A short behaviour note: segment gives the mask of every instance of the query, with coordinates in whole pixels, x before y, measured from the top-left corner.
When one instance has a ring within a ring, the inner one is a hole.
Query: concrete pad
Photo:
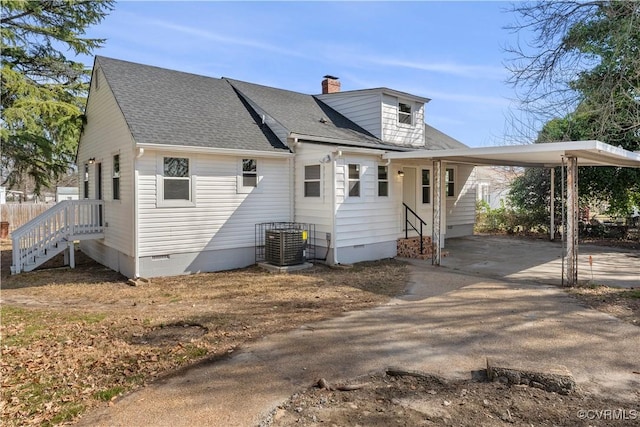
[[[286,273],[299,271],[307,269],[313,267],[313,263],[305,262],[300,264],[285,266],[279,266],[267,263],[268,262],[261,262],[256,265],[272,273]]]
[[[466,237],[446,239],[446,248],[451,254],[441,261],[441,265],[455,270],[487,277],[502,278],[510,280],[529,281],[558,285],[562,284],[562,260],[563,250],[561,241],[552,242],[545,240],[532,240],[502,236],[466,236]],[[578,268],[578,283],[593,283],[618,287],[640,287],[640,251],[629,250],[591,245],[579,245]],[[590,266],[589,259],[590,255],[592,262]]]
[[[639,372],[640,328],[622,322],[610,316],[585,307],[556,287],[490,279],[457,273],[422,262],[411,265],[412,288],[406,298],[394,300],[384,306],[317,323],[287,333],[273,335],[251,344],[225,361],[199,364],[116,401],[112,407],[101,408],[80,420],[79,425],[118,426],[144,425],[163,426],[254,426],[290,395],[324,378],[331,383],[339,383],[393,366],[407,370],[428,373],[448,379],[471,378],[473,372],[486,368],[486,358],[499,358],[508,353],[510,360],[563,365],[570,370],[580,390],[589,393],[601,393],[634,402],[640,400],[640,377],[634,371]]]

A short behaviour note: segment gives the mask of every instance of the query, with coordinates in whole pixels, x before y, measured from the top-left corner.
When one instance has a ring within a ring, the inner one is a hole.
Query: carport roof
[[[561,165],[563,158],[576,157],[580,166],[612,166],[640,168],[640,153],[630,151],[598,141],[592,140],[590,141],[581,141],[542,143],[526,145],[496,146],[492,147],[461,148],[440,150],[425,150],[405,152],[387,152],[382,157],[386,159],[422,159],[441,160],[447,162],[480,165],[514,166],[533,167],[551,167]]]

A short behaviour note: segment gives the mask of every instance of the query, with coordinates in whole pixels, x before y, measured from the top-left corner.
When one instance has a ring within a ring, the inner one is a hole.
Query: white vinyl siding
[[[381,93],[350,93],[336,93],[325,95],[317,95],[318,98],[331,107],[378,138],[382,138],[381,117]]]
[[[179,156],[179,153],[165,153],[148,151],[139,161],[139,226],[140,256],[149,256],[255,246],[255,223],[276,221],[290,221],[290,172],[288,159],[271,159],[256,157],[260,165],[262,192],[237,193],[238,164],[242,159],[237,157],[199,154],[190,157],[193,176],[197,177],[195,188],[196,205],[192,207],[172,207],[156,208],[157,189],[155,173],[155,167],[158,157]]]
[[[418,148],[424,147],[424,104],[401,99],[384,93],[382,105],[382,139],[387,142],[403,146]],[[412,120],[411,125],[407,124],[399,123],[399,107],[400,103],[408,104],[411,108],[411,114]]]
[[[318,160],[324,158],[328,155],[330,159],[333,147],[320,144],[302,143],[296,146],[294,188],[294,221],[304,223],[314,224],[316,233],[315,245],[326,248],[326,233],[332,233],[332,204],[333,188],[332,161],[320,164],[320,197],[305,197],[304,189],[305,181],[305,167],[311,164],[317,164]],[[315,255],[323,258],[324,252],[320,251]]]
[[[463,165],[458,165],[454,168],[456,174],[455,178],[456,192],[455,196],[446,198],[447,214],[446,225],[451,226],[467,224],[474,224],[475,220],[476,192],[476,186],[475,170],[473,166]]]
[[[377,175],[378,159],[374,156],[363,156],[345,155],[345,157],[338,159],[336,171],[336,228],[338,252],[340,258],[340,247],[352,247],[356,245],[366,245],[392,241],[396,240],[399,232],[397,219],[400,214],[401,200],[397,199],[398,190],[390,189],[389,197],[377,197],[378,185]],[[360,198],[348,197],[348,164],[360,164]],[[390,183],[391,188],[395,184]]]
[[[87,162],[89,158],[95,158],[96,163],[102,163],[102,187],[104,203],[105,238],[99,242],[131,257],[133,256],[134,246],[133,237],[134,233],[133,208],[133,160],[134,144],[128,126],[110,89],[99,68],[95,68],[93,78],[95,83],[96,78],[100,79],[99,90],[92,86],[86,109],[86,122],[80,141],[78,151],[78,162],[82,163]],[[113,173],[113,158],[115,152],[119,155],[119,200],[114,200],[112,181]],[[96,175],[94,165],[89,165],[89,198],[96,198],[96,187],[95,183]],[[94,241],[85,241],[82,245],[92,245]]]

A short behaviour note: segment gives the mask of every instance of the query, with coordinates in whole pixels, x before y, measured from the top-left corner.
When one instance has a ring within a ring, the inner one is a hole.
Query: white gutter
[[[136,147],[147,149],[170,151],[175,151],[189,153],[216,154],[218,155],[241,156],[253,155],[257,157],[268,158],[284,158],[293,157],[295,154],[288,152],[276,152],[255,150],[206,147],[189,146],[179,145],[163,144],[137,143]]]
[[[350,141],[345,139],[339,138],[324,137],[311,135],[306,135],[293,132],[288,136],[305,142],[314,143],[325,143],[337,145],[342,145],[348,147],[353,150],[361,149],[365,150],[370,149],[378,152],[378,153],[396,149],[401,152],[413,150],[409,147],[395,146],[391,144],[380,146],[377,144],[358,141]],[[353,146],[350,144],[357,144],[357,146]]]

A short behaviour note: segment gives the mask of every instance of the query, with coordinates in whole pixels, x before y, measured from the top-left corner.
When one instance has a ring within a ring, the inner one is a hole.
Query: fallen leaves
[[[0,359],[1,393],[0,408],[4,426],[53,425],[72,420],[86,410],[99,405],[111,405],[117,397],[179,367],[207,357],[218,357],[233,353],[243,343],[273,333],[294,329],[304,324],[338,315],[347,310],[357,310],[383,303],[403,290],[407,279],[405,264],[392,261],[361,264],[349,270],[334,270],[320,266],[298,274],[275,275],[253,268],[230,272],[163,278],[135,287],[127,286],[122,278],[93,265],[72,270],[45,271],[29,273],[29,284],[19,282],[20,275],[10,277],[10,287],[3,289]]]

